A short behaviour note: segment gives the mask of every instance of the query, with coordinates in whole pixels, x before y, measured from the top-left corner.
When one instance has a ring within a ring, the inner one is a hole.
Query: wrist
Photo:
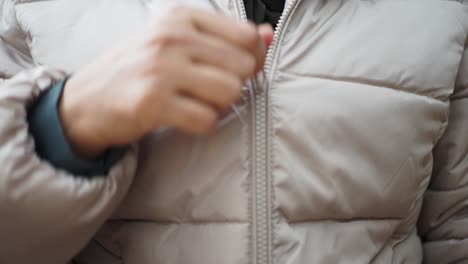
[[[74,152],[84,158],[93,159],[103,154],[108,147],[104,140],[100,131],[100,124],[96,123],[96,115],[100,115],[93,106],[94,105],[93,98],[87,98],[83,84],[71,77],[66,83],[58,105],[59,118],[60,117],[65,135],[73,149]]]

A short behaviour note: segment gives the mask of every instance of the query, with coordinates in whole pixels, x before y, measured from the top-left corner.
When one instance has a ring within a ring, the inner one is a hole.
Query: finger
[[[218,120],[218,114],[214,108],[200,102],[184,96],[177,96],[171,103],[169,107],[168,112],[165,118],[168,125],[189,133],[200,134],[208,133],[215,128]]]
[[[263,24],[258,26],[258,32],[260,36],[260,37],[263,41],[264,46],[267,48],[272,44],[274,37],[274,32],[272,26],[269,24]]]
[[[191,56],[195,62],[205,64],[219,68],[236,76],[242,79],[246,79],[254,75],[256,68],[256,58],[249,53],[220,39],[214,38],[210,36],[203,36],[197,35],[194,39],[194,44],[188,47]]]
[[[257,65],[263,65],[263,61],[266,53],[266,50],[260,39],[260,36],[255,25],[249,22],[243,22],[219,13],[201,10],[189,10],[191,11],[186,11],[189,18],[200,32],[202,32],[224,40],[250,52],[256,59]]]
[[[197,10],[191,13],[191,17],[192,21],[198,30],[205,33],[218,37],[244,48],[250,49],[256,46],[256,42],[258,37],[255,25],[249,22],[243,22],[219,13],[201,10]]]
[[[260,48],[260,53],[257,54],[257,59],[256,72],[261,70],[263,69],[266,57],[267,50],[273,41],[273,28],[268,24],[263,24],[257,27],[258,37],[259,35],[258,41],[258,45]]]
[[[217,68],[200,64],[194,64],[190,67],[186,67],[184,73],[174,76],[177,78],[177,86],[181,93],[187,95],[194,97],[208,104],[212,105],[222,111],[228,108],[240,98],[242,90],[242,80],[231,74]]]

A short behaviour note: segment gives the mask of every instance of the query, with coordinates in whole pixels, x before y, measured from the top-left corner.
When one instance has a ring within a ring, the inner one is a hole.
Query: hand
[[[273,33],[271,27],[265,25],[258,27],[249,23],[236,21],[232,18],[217,13],[180,7],[174,10],[143,34],[130,43],[116,48],[72,76],[66,84],[59,107],[60,114],[65,133],[77,152],[87,157],[97,156],[109,147],[133,143],[149,132],[160,127],[173,127],[194,134],[207,133],[215,127],[221,114],[240,98],[244,80],[252,76],[263,67],[267,45],[271,42]]]

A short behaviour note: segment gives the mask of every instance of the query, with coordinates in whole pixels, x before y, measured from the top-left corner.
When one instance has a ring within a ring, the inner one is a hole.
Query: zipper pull
[[[262,69],[260,72],[259,71],[254,79],[253,77],[253,82],[255,90],[255,94],[259,94],[265,91],[266,87],[267,81],[265,70]]]

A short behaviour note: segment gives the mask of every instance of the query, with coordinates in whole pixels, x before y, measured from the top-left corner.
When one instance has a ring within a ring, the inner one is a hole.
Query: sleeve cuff
[[[112,166],[119,161],[126,151],[127,147],[110,149],[98,158],[93,160],[89,160],[81,157],[74,152],[65,135],[58,111],[58,106],[66,81],[66,79],[59,82],[40,97],[36,104],[29,112],[28,117],[29,129],[31,134],[34,139],[37,153],[42,159],[46,160],[59,169],[63,169],[75,175],[79,175],[90,178],[99,175],[106,175]]]

